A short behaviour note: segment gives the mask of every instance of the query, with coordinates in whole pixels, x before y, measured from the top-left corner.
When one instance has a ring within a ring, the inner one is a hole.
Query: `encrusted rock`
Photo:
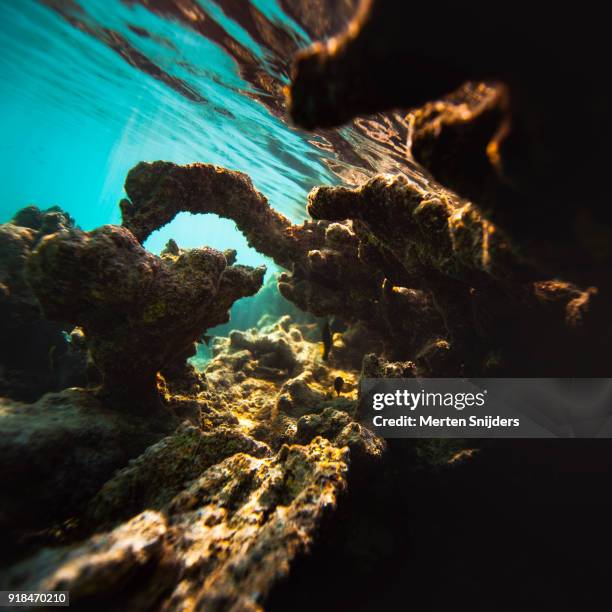
[[[221,426],[207,432],[191,425],[183,424],[176,432],[153,445],[108,480],[89,504],[88,519],[93,525],[103,525],[131,517],[143,508],[160,509],[166,506],[176,494],[185,488],[208,468],[229,456],[242,452],[258,457],[269,456],[270,450],[266,445],[252,439],[236,427]]]
[[[159,419],[151,417],[144,424],[141,419],[107,407],[85,390],[71,389],[55,394],[46,394],[34,404],[22,404],[0,397],[0,460],[4,466],[0,476],[0,485],[4,491],[0,512],[2,531],[12,539],[24,530],[44,527],[79,514],[92,496],[115,471],[174,428],[177,422],[168,417]]]
[[[114,226],[104,226],[91,232],[72,230],[57,233],[43,239],[28,261],[28,279],[46,314],[51,319],[67,320],[82,327],[93,359],[102,374],[104,391],[133,409],[146,408],[148,403],[155,404],[155,375],[185,356],[206,329],[228,320],[228,309],[236,299],[256,293],[262,283],[264,270],[228,265],[225,255],[212,249],[204,248],[183,251],[177,256],[168,254],[160,258],[146,251],[126,228]]]
[[[362,239],[354,225],[337,215],[337,222],[307,222],[297,226],[271,208],[263,195],[256,191],[247,175],[204,164],[181,166],[168,162],[140,163],[131,171],[126,181],[126,191],[130,199],[122,202],[124,224],[142,241],[155,229],[169,222],[178,212],[207,213],[211,212],[233,220],[252,246],[288,270],[279,277],[278,286],[282,295],[303,309],[317,316],[336,315],[351,323],[363,322],[373,337],[388,344],[392,354],[397,346],[418,345],[422,338],[431,334],[432,327],[441,333],[441,319],[431,306],[431,297],[425,293],[412,291],[383,292],[384,278],[391,278],[390,286],[409,287],[410,278],[393,253],[384,245]],[[405,320],[395,317],[398,310],[407,313]]]
[[[500,20],[498,11],[486,4],[438,6],[434,4],[363,0],[347,28],[325,42],[318,42],[296,56],[290,93],[290,116],[305,128],[337,126],[353,117],[393,108],[413,109],[407,120],[413,127],[410,140],[415,158],[433,172],[435,178],[477,204],[532,260],[546,270],[544,276],[559,276],[586,286],[601,281],[612,260],[612,218],[609,206],[585,194],[585,184],[595,193],[605,193],[607,149],[612,136],[612,121],[609,111],[612,91],[597,59],[604,57],[605,33],[601,19],[593,19],[593,12],[558,14],[554,29],[549,26],[550,13],[543,7],[529,7],[529,20],[523,8],[508,8]],[[565,129],[569,118],[574,129]],[[568,47],[566,40],[580,41]]]
[[[358,188],[328,187],[315,188],[309,195],[308,211],[314,218],[335,221],[341,219],[356,219],[367,228],[368,235],[386,247],[415,280],[425,271],[432,269],[452,278],[477,283],[482,274],[505,278],[521,271],[520,263],[499,231],[483,217],[473,205],[439,189],[427,191],[403,175],[379,175]]]
[[[563,281],[542,281],[541,271],[522,258],[501,233],[474,205],[441,188],[432,186],[428,191],[402,175],[379,175],[358,188],[318,187],[309,196],[309,211],[313,217],[334,221],[351,218],[363,244],[374,244],[394,257],[395,265],[391,269],[385,261],[378,262],[382,269],[397,274],[397,266],[401,266],[412,288],[384,286],[384,294],[395,300],[401,296],[412,311],[405,307],[394,311],[395,328],[402,329],[420,313],[427,316],[421,323],[422,331],[403,344],[404,351],[387,351],[384,357],[393,361],[413,361],[419,375],[454,376],[508,373],[525,376],[537,366],[539,373],[584,372],[601,371],[603,347],[610,337],[609,327],[603,320],[605,308],[595,287],[584,289]],[[444,321],[439,327],[433,324],[432,310]],[[586,326],[577,329],[576,322],[584,320],[587,312],[590,319]],[[491,358],[491,354],[502,354],[503,364]],[[592,352],[585,363],[590,346]]]
[[[10,222],[0,225],[0,338],[0,395],[9,396],[22,401],[34,401],[46,391],[60,390],[69,384],[85,384],[84,355],[77,355],[67,341],[65,334],[71,327],[65,322],[51,322],[42,317],[37,299],[25,280],[25,266],[31,252],[45,235],[73,226],[73,220],[57,206],[43,211],[33,205],[19,211]]]
[[[7,580],[8,584],[26,584],[30,588],[38,590],[69,590],[71,605],[85,605],[93,600],[96,605],[106,605],[123,609],[146,610],[172,585],[178,569],[168,541],[168,522],[162,514],[152,511],[146,511],[111,532],[98,535],[78,546],[43,551],[36,557],[13,569]]]
[[[336,445],[341,447],[345,446],[349,448],[351,465],[355,462],[371,462],[376,459],[380,459],[385,449],[385,442],[360,424],[354,421],[348,413],[333,408],[327,408],[318,414],[309,414],[301,417],[297,422],[296,441],[305,444],[317,436],[322,436],[331,441]]]
[[[279,288],[284,296],[317,316],[329,315],[341,310],[351,309],[347,314],[367,312],[382,279],[372,278],[374,272],[359,265],[357,258],[358,241],[350,228],[337,225],[328,233],[328,223],[308,222],[295,226],[285,217],[270,207],[266,198],[254,188],[249,177],[245,174],[206,164],[183,166],[160,161],[152,163],[141,163],[131,170],[126,180],[125,189],[130,199],[121,203],[123,223],[140,241],[144,241],[151,232],[171,221],[179,212],[212,213],[233,220],[253,248],[270,257],[279,265],[293,272],[292,276],[284,275],[279,281]]]
[[[295,558],[309,550],[322,519],[333,510],[346,484],[348,450],[335,447],[323,438],[316,438],[307,446],[283,446],[274,458],[261,458],[239,453],[206,470],[197,480],[163,507],[163,513],[148,510],[108,533],[94,536],[82,544],[68,548],[44,551],[11,570],[4,581],[13,588],[70,590],[72,604],[84,604],[90,598],[111,604],[129,602],[130,609],[143,610],[153,605],[162,609],[240,609],[259,610],[270,588],[287,573]]]

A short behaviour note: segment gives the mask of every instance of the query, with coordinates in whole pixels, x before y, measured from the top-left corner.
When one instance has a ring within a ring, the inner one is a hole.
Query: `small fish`
[[[332,348],[332,335],[331,328],[327,319],[323,324],[321,330],[322,341],[323,345],[322,350],[322,357],[323,361],[327,361]]]
[[[381,291],[383,296],[386,297],[390,297],[393,292],[393,285],[389,280],[388,278],[384,278],[384,279],[381,285]]]
[[[383,298],[390,299],[394,298],[394,294],[401,294],[406,292],[405,288],[393,285],[393,283],[386,277],[381,284],[381,291]]]
[[[344,379],[339,376],[335,378],[334,383],[334,388],[337,393],[338,397],[339,397],[343,388],[344,384]]]
[[[208,335],[203,335],[201,338],[201,339],[208,347],[210,344],[210,342],[212,338],[212,336]]]

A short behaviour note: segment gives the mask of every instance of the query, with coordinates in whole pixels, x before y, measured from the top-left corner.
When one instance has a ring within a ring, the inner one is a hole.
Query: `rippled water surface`
[[[84,230],[119,221],[118,205],[127,171],[141,160],[165,159],[181,163],[204,161],[247,172],[275,207],[296,222],[304,218],[307,192],[317,184],[353,184],[374,171],[384,171],[405,163],[406,124],[398,113],[360,120],[340,129],[315,133],[296,130],[287,123],[283,90],[288,82],[292,55],[314,39],[334,31],[349,19],[353,1],[255,0],[0,0],[0,103],[2,107],[0,149],[0,221],[4,221],[25,204],[34,203],[42,207],[58,204],[71,213]],[[186,247],[206,244],[219,248],[237,248],[241,263],[261,263],[264,258],[247,248],[245,241],[228,220],[184,214],[149,239],[148,247],[157,252],[170,236]]]

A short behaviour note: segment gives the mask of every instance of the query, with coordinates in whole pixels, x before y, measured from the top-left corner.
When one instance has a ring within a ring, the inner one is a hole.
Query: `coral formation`
[[[3,582],[14,587],[70,590],[72,604],[129,602],[130,608],[259,607],[271,587],[287,573],[295,557],[308,551],[324,517],[330,514],[347,484],[348,465],[362,466],[380,460],[385,444],[353,420],[358,374],[354,356],[337,333],[331,337],[331,354],[323,361],[318,322],[294,323],[289,316],[261,322],[258,327],[213,339],[213,358],[201,375],[184,362],[208,327],[227,320],[227,310],[235,299],[255,292],[262,283],[263,271],[233,265],[234,255],[204,248],[184,251],[171,241],[159,258],[147,252],[127,228],[106,226],[87,233],[68,226],[41,239],[18,261],[20,274],[24,274],[47,316],[79,325],[70,336],[76,347],[86,344],[102,377],[104,393],[79,388],[46,395],[31,405],[2,400],[0,454],[6,466],[2,484],[12,502],[3,504],[1,518],[14,556],[35,553],[4,570]],[[42,483],[23,497],[21,483],[34,478]],[[156,385],[168,410],[157,409]],[[343,379],[342,396],[335,392],[334,380]],[[35,552],[44,543],[56,546]]]
[[[235,255],[204,248],[165,254],[158,257],[146,251],[129,231],[121,227],[105,226],[89,233],[74,229],[54,234],[43,239],[28,261],[28,280],[48,317],[53,320],[68,320],[82,327],[94,362],[102,374],[104,392],[134,409],[146,408],[155,403],[157,373],[185,361],[195,342],[209,328],[228,320],[227,310],[236,299],[255,293],[262,284],[264,270],[231,265]]]
[[[195,164],[183,167],[168,162],[140,163],[131,170],[126,181],[126,191],[130,199],[122,202],[124,225],[143,241],[153,229],[170,221],[178,212],[207,213],[212,212],[233,220],[252,246],[289,271],[280,275],[278,284],[281,294],[301,308],[317,316],[335,315],[352,324],[363,322],[355,336],[366,335],[372,346],[386,341],[392,354],[395,346],[410,346],[442,324],[428,294],[418,291],[390,291],[384,283],[386,276],[402,278],[403,271],[390,252],[360,238],[351,223],[307,222],[297,226],[272,209],[263,195],[256,191],[246,175],[203,164]],[[405,313],[400,320],[395,316],[399,310]]]
[[[318,413],[327,408],[353,413],[355,406],[358,373],[353,369],[346,370],[343,360],[335,357],[324,363],[322,357],[321,344],[316,337],[316,324],[294,324],[287,315],[277,321],[244,332],[233,331],[228,338],[216,338],[213,348],[214,358],[206,368],[206,378],[217,397],[221,396],[237,418],[241,426],[257,438],[273,446],[293,440],[296,430],[296,421],[301,415]],[[346,380],[346,394],[339,398],[335,396],[333,381],[339,374]]]
[[[327,314],[330,309],[325,300],[339,302],[338,292],[331,289],[340,284],[344,287],[360,284],[358,279],[367,276],[358,266],[342,265],[341,260],[356,263],[356,241],[350,229],[338,224],[330,228],[324,223],[307,222],[300,226],[293,225],[287,218],[272,209],[264,196],[254,188],[250,179],[244,174],[205,164],[181,166],[168,162],[140,163],[131,170],[126,180],[125,188],[129,198],[121,203],[124,225],[141,241],[145,240],[153,230],[171,221],[179,212],[212,213],[233,220],[253,248],[270,257],[283,268],[326,280],[329,286],[322,285],[321,289],[304,298],[313,302],[311,310],[318,315]],[[355,310],[360,307],[359,295],[355,295]],[[341,278],[338,273],[350,271],[349,278]]]
[[[225,425],[219,426],[210,431],[206,431],[185,422],[171,435],[164,438],[150,447],[107,481],[91,500],[85,518],[98,528],[105,524],[127,519],[137,514],[142,508],[162,509],[192,481],[199,477],[205,470],[229,456],[241,452],[257,457],[270,456],[270,449],[264,444],[253,439],[237,428]]]
[[[264,458],[238,453],[206,470],[187,488],[169,500],[162,513],[148,509],[112,531],[95,536],[79,546],[45,552],[13,569],[12,580],[33,589],[70,590],[71,603],[83,604],[95,597],[95,603],[120,601],[131,609],[147,609],[154,605],[162,609],[259,609],[271,585],[286,574],[293,559],[309,549],[316,527],[324,516],[333,510],[338,496],[346,486],[347,450],[333,446],[323,438],[316,438],[307,446],[283,446],[274,457]]]
[[[356,360],[379,347],[386,359],[415,362],[415,373],[453,376],[527,372],[537,362],[542,372],[595,372],[601,365],[600,352],[593,352],[587,363],[582,356],[604,311],[595,289],[567,285],[568,291],[549,291],[545,299],[541,295],[556,282],[542,281],[541,270],[523,256],[495,225],[488,220],[474,204],[433,183],[423,186],[401,174],[375,176],[358,189],[319,187],[310,194],[308,210],[318,220],[296,226],[274,211],[243,175],[200,164],[183,167],[164,162],[141,164],[131,171],[125,189],[132,200],[123,202],[125,221],[143,240],[151,229],[167,222],[179,211],[215,212],[234,220],[251,244],[290,270],[280,275],[278,283],[281,294],[301,308],[318,316],[336,315],[346,321],[352,329],[367,332]],[[210,195],[224,188],[231,191],[224,208]],[[567,316],[567,310],[575,308],[577,295],[582,296],[579,317]],[[576,326],[590,307],[593,323]],[[557,336],[563,336],[568,350],[559,352]],[[360,333],[345,334],[357,342]],[[528,347],[532,341],[539,347],[535,352]],[[245,213],[244,197],[251,207]],[[265,235],[273,237],[261,246]],[[595,339],[595,346],[606,344]]]
[[[71,590],[71,604],[128,602],[131,609],[216,607],[260,609],[270,588],[287,574],[295,558],[308,552],[324,518],[330,516],[347,485],[347,476],[381,460],[385,443],[354,421],[357,372],[341,370],[321,359],[320,342],[306,339],[316,333],[316,325],[292,323],[288,316],[248,332],[234,332],[227,338],[217,338],[213,348],[215,356],[205,370],[206,388],[188,396],[195,409],[177,429],[160,438],[177,424],[174,418],[145,419],[148,428],[142,429],[142,417],[104,407],[89,391],[75,390],[46,396],[38,404],[11,409],[16,429],[38,427],[46,432],[39,440],[63,450],[68,444],[74,454],[62,454],[63,469],[57,463],[45,464],[55,477],[38,495],[51,494],[53,487],[62,486],[79,495],[70,507],[79,522],[67,544],[42,551],[5,570],[3,582],[12,587]],[[2,451],[16,453],[27,441],[22,436],[13,437]],[[340,374],[346,381],[345,396],[337,398],[332,383]],[[110,433],[119,440],[133,440],[131,448],[108,442]],[[21,471],[31,473],[37,462],[28,455]],[[67,474],[65,470],[84,452],[88,458]],[[34,455],[49,454],[40,445],[29,448]],[[15,529],[15,517],[5,515],[8,527]],[[52,427],[59,415],[64,423],[61,428]],[[78,433],[90,442],[83,450]],[[100,448],[111,446],[115,452],[100,453]]]
[[[386,255],[378,260],[378,270],[395,285],[426,293],[445,324],[427,329],[429,337],[405,351],[381,356],[415,363],[416,369],[436,375],[481,374],[606,374],[605,356],[612,337],[604,314],[609,308],[609,211],[584,196],[584,188],[598,172],[611,128],[606,104],[610,91],[600,89],[599,73],[591,69],[586,47],[562,64],[576,79],[576,96],[556,96],[557,86],[569,76],[558,74],[551,48],[563,55],[562,47],[535,41],[529,52],[510,43],[520,32],[529,40],[543,14],[531,14],[528,33],[518,10],[501,25],[486,8],[474,19],[474,7],[449,8],[437,34],[438,45],[427,44],[428,30],[416,28],[411,37],[403,36],[404,24],[432,20],[432,6],[366,0],[346,30],[326,43],[317,43],[296,58],[290,96],[292,118],[306,127],[335,125],[361,113],[396,107],[413,108],[408,113],[410,153],[439,180],[411,180],[400,174],[375,177],[356,190],[320,187],[310,194],[309,210],[314,219],[345,223],[348,218],[359,241],[360,261],[367,248]],[[570,133],[559,128],[565,115],[590,115],[586,125]],[[561,28],[541,30],[553,41],[565,31],[585,24],[561,20]],[[578,163],[565,153],[569,149],[588,153]],[[442,363],[430,364],[432,354],[446,355]],[[397,78],[397,69],[405,70],[406,78]],[[366,56],[371,70],[362,70]],[[479,52],[485,43],[490,53]]]
[[[404,271],[395,277],[413,290],[394,288],[393,293],[416,291],[428,296],[444,323],[418,346],[412,345],[412,352],[405,352],[400,358],[413,360],[421,370],[438,375],[452,375],[503,372],[516,375],[538,372],[553,374],[602,371],[601,355],[608,337],[602,338],[604,308],[595,288],[580,289],[570,283],[540,280],[540,271],[519,256],[502,234],[474,205],[441,188],[424,189],[402,175],[392,176],[377,176],[356,189],[321,187],[310,193],[308,210],[313,217],[334,221],[350,218],[361,239],[387,252],[395,260],[395,269]],[[400,320],[408,314],[397,310],[394,320]],[[592,353],[584,357],[588,347]]]

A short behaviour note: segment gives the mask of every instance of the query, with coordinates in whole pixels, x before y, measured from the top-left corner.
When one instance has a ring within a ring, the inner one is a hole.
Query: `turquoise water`
[[[68,211],[83,229],[120,221],[118,205],[127,171],[141,160],[165,159],[180,163],[209,162],[247,172],[275,207],[295,221],[304,219],[306,193],[317,184],[339,182],[323,161],[327,154],[310,142],[317,137],[291,128],[264,103],[275,95],[257,88],[240,73],[246,71],[224,47],[198,31],[199,26],[156,13],[136,3],[113,0],[84,0],[80,2],[38,2],[34,0],[0,0],[0,95],[2,114],[0,133],[0,221],[4,221],[25,204],[34,203],[43,208],[56,203]],[[171,236],[184,248],[206,244],[218,248],[237,248],[241,263],[258,264],[265,260],[249,248],[231,222],[214,217],[183,215],[151,237],[146,246],[157,253]],[[287,83],[288,65],[280,66],[274,53],[252,37],[238,22],[228,17],[216,3],[200,2],[201,21],[214,22],[223,35],[249,54],[249,69],[268,77],[278,88]],[[294,48],[309,44],[308,35],[271,0],[252,3],[274,30],[282,32]]]
[[[409,171],[406,121],[396,113],[361,119],[335,130],[304,133],[287,122],[283,89],[289,82],[291,59],[296,51],[310,44],[314,34],[294,20],[283,8],[295,5],[324,12],[307,16],[310,24],[323,23],[341,5],[334,3],[310,5],[299,0],[0,0],[0,223],[9,220],[17,210],[31,203],[43,208],[57,204],[70,213],[83,230],[120,221],[118,202],[123,196],[123,184],[128,171],[139,161],[168,160],[180,163],[207,162],[246,172],[275,208],[297,223],[305,218],[306,196],[312,187],[322,184],[356,184],[376,171]],[[170,237],[186,248],[206,245],[220,249],[236,248],[239,263],[268,266],[268,283],[273,283],[276,266],[249,247],[232,222],[210,215],[180,214],[171,224],[152,234],[145,246],[158,254]],[[269,289],[233,305],[231,324],[211,333],[226,333],[229,327],[244,328],[255,324],[262,313],[282,309],[282,298]],[[336,28],[349,17],[335,14]]]

